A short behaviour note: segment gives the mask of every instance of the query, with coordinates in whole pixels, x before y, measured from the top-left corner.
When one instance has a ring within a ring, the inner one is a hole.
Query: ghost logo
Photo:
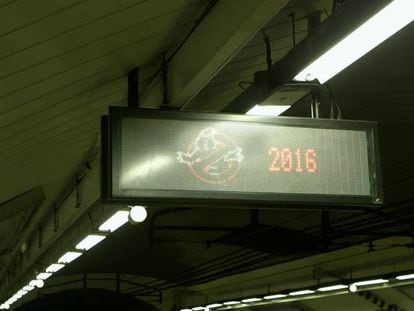
[[[239,148],[231,138],[218,132],[216,128],[204,128],[198,135],[188,148],[187,152],[177,151],[177,160],[181,163],[186,164],[190,169],[196,178],[206,183],[215,184],[224,184],[233,179],[238,173],[240,169],[240,165],[244,159],[241,148]]]

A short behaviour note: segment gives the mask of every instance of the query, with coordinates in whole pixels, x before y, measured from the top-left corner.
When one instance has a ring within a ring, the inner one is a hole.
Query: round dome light
[[[144,206],[140,206],[138,205],[136,206],[130,206],[129,219],[133,224],[136,224],[144,222],[147,217],[148,214],[146,209]]]
[[[353,284],[352,283],[349,287],[349,291],[353,293],[357,291],[358,290],[357,285]]]

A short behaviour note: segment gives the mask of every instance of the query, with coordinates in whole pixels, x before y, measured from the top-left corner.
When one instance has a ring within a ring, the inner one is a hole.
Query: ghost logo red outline
[[[197,179],[206,183],[213,184],[224,184],[236,177],[240,169],[240,166],[244,159],[241,148],[229,137],[219,132],[214,128],[208,127],[201,131],[189,146],[187,152],[177,151],[177,160],[181,163],[186,164]]]

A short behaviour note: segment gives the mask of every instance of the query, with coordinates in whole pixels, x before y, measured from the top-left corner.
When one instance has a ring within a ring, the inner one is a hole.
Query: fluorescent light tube
[[[75,246],[76,249],[81,250],[87,251],[88,250],[99,243],[106,238],[102,235],[91,234],[86,237]]]
[[[246,111],[246,115],[263,116],[278,116],[291,107],[288,105],[256,105],[247,112]]]
[[[296,296],[303,295],[312,294],[316,292],[312,290],[300,290],[302,291],[297,291],[289,293],[290,296]]]
[[[199,306],[197,307],[192,308],[193,311],[198,311],[207,309],[204,307]]]
[[[347,285],[339,284],[338,285],[334,285],[330,286],[322,287],[316,290],[322,292],[323,292],[339,290],[343,289],[347,289],[348,287]]]
[[[66,265],[62,264],[56,263],[55,264],[51,264],[51,265],[47,267],[45,271],[49,273],[54,273],[58,271],[64,267]]]
[[[28,291],[28,292],[34,289],[34,287],[29,285],[27,285],[23,287],[23,290]]]
[[[249,298],[241,300],[244,304],[245,303],[258,302],[262,300],[261,298]]]
[[[52,273],[48,273],[44,272],[45,273],[40,273],[35,277],[39,280],[45,280],[52,276]]]
[[[214,304],[207,305],[206,308],[210,309],[220,307],[224,304],[218,303],[212,303]]]
[[[357,286],[361,286],[372,285],[385,283],[389,282],[388,280],[384,279],[373,279],[375,280],[370,280],[358,282],[353,283],[353,285]]]
[[[117,211],[117,212],[103,223],[98,229],[105,232],[108,231],[113,232],[123,225],[128,222],[129,211]]]
[[[264,297],[265,300],[269,300],[283,298],[284,298],[288,296],[284,294],[275,294],[273,295],[269,295]]]
[[[233,305],[240,304],[240,301],[226,301],[228,302],[223,302],[223,305]]]
[[[408,274],[406,275],[401,275],[396,277],[397,280],[405,280],[414,279],[414,274]]]
[[[68,252],[67,252],[62,256],[58,259],[58,263],[68,264],[69,263],[73,261],[83,254],[80,252],[76,252],[70,251]]]
[[[343,70],[387,39],[410,23],[414,17],[414,0],[395,0],[388,5],[329,50],[304,69],[293,78],[297,81],[312,81],[316,79],[322,84]]]
[[[42,280],[36,279],[31,281],[30,280],[29,285],[34,287],[41,288],[44,286],[44,281]]]
[[[192,311],[192,309],[191,309],[185,308],[187,309],[182,309],[179,311]]]
[[[13,298],[17,300],[21,298],[22,296],[23,295],[17,293],[13,295]]]

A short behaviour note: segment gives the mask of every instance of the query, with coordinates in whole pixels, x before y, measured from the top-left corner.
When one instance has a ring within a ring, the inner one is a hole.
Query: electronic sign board
[[[382,204],[381,178],[379,173],[376,122],[316,119],[259,117],[240,115],[199,113],[110,107],[108,127],[104,132],[103,169],[103,197],[106,202],[153,204],[226,205],[248,206],[252,205],[263,206],[284,203],[359,205]]]

